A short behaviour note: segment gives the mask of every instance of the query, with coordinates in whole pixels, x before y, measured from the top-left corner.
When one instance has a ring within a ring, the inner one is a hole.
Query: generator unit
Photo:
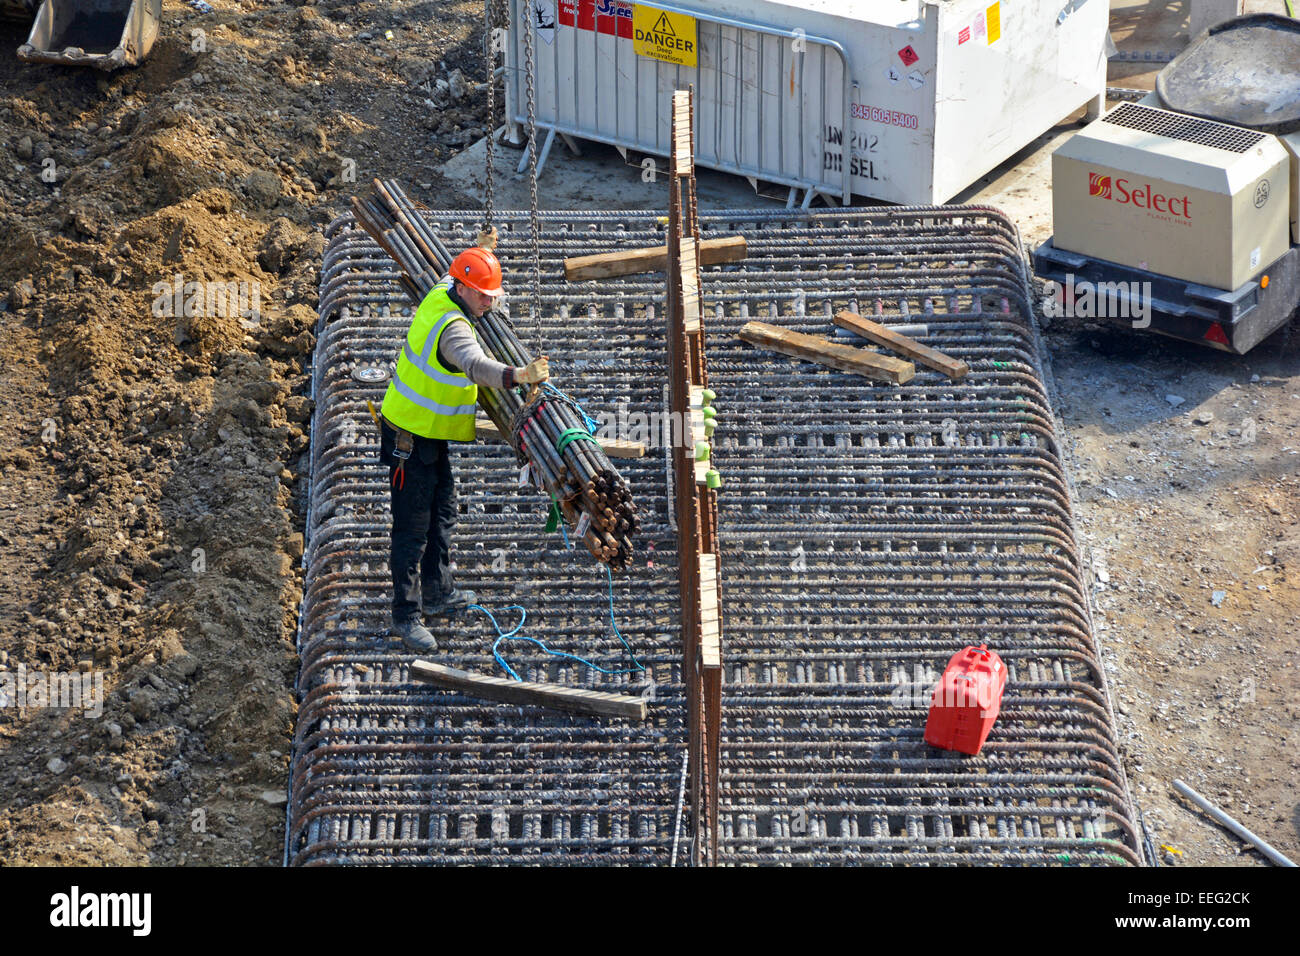
[[[1300,23],[1277,15],[1254,15],[1231,20],[1207,30],[1159,74],[1156,91],[1138,102],[1122,104],[1063,144],[1052,157],[1054,235],[1034,253],[1035,272],[1052,282],[1063,310],[1076,302],[1079,288],[1093,294],[1093,317],[1119,319],[1144,328],[1242,354],[1290,319],[1300,294]]]
[[[854,195],[910,205],[945,202],[1082,105],[1103,106],[1109,12],[1107,0],[702,0],[511,0],[510,32],[505,48],[506,116],[516,143],[527,114],[526,29],[532,32],[537,122],[546,135],[545,153],[556,135],[587,139],[662,157],[669,151],[669,105],[673,89],[695,86],[697,164],[790,187],[792,201],[801,189],[805,206],[818,194],[848,205]]]

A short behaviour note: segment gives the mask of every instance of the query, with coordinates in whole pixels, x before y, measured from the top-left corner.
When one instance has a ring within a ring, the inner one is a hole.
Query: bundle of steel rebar
[[[575,527],[575,533],[596,558],[616,570],[625,567],[632,554],[632,536],[640,526],[628,483],[610,463],[579,405],[550,383],[525,395],[522,388],[500,389],[480,386],[477,393],[479,404],[528,469],[528,477],[547,493],[558,516]],[[400,266],[402,286],[417,307],[450,268],[452,256],[395,181],[375,181],[373,195],[353,198],[354,218]],[[499,361],[518,368],[534,360],[503,314],[493,311],[472,321],[482,347]]]

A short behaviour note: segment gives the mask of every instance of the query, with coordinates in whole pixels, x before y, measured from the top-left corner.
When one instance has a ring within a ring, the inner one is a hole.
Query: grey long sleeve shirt
[[[443,331],[438,343],[438,359],[444,366],[454,371],[461,371],[476,385],[500,388],[509,388],[515,385],[515,368],[493,360],[480,345],[470,324],[457,321],[449,324]],[[470,314],[454,291],[454,286],[449,293],[452,300],[466,316]]]

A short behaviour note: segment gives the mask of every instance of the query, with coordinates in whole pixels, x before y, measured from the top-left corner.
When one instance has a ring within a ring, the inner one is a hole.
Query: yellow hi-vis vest
[[[382,404],[382,414],[392,424],[418,436],[464,442],[474,441],[477,388],[463,373],[449,371],[438,359],[438,343],[442,332],[454,321],[470,321],[449,297],[449,284],[439,283],[422,302],[414,316]]]

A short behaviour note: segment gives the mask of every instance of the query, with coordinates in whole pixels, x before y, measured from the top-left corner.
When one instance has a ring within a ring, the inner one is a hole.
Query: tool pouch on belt
[[[393,458],[397,459],[399,465],[410,459],[414,450],[414,437],[412,433],[397,427],[385,417],[380,415],[375,419],[381,424],[380,431],[381,438],[380,447],[381,463],[383,455],[383,431],[385,427],[392,432],[394,437],[392,452]]]
[[[394,432],[394,442],[392,453],[395,463],[392,467],[390,482],[394,488],[400,490],[404,488],[405,480],[405,464],[411,458],[414,447],[414,436],[409,432],[396,426],[390,421],[380,415],[384,424]],[[381,428],[381,449],[383,444]]]
[[[394,457],[404,461],[410,458],[414,447],[414,437],[410,432],[397,428],[390,423],[389,424],[395,431]]]

